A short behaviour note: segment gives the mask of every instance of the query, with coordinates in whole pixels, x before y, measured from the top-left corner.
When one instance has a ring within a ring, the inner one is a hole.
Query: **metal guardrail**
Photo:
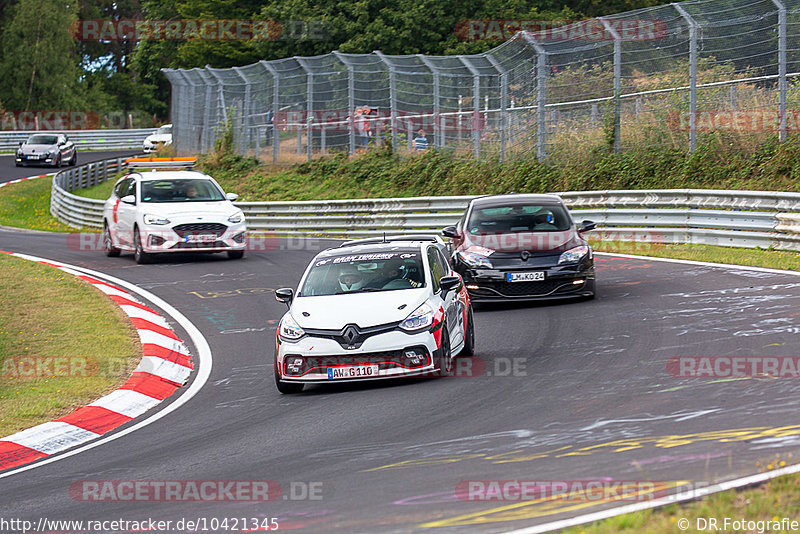
[[[16,150],[20,142],[24,142],[31,134],[40,133],[65,133],[76,146],[80,150],[129,149],[141,149],[145,138],[155,132],[154,128],[140,129],[100,130],[84,130],[44,131],[0,131],[0,152],[12,152]]]
[[[732,190],[673,189],[669,190],[631,190],[568,192],[558,193],[569,207],[576,222],[587,219],[598,222],[598,230],[592,234],[604,240],[704,244],[735,247],[800,250],[800,193]],[[445,196],[314,201],[235,202],[244,211],[250,232],[292,236],[331,237],[354,237],[408,233],[438,233],[443,227],[456,223],[473,196]],[[112,177],[126,166],[122,158],[83,165],[59,172],[53,179],[51,213],[62,222],[78,228],[102,228],[103,201],[74,195],[70,191],[95,185]]]

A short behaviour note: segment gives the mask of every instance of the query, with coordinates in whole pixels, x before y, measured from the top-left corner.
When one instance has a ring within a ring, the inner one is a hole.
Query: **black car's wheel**
[[[472,305],[468,311],[467,323],[465,329],[465,340],[463,349],[460,354],[466,356],[474,356],[475,343],[474,326]]]
[[[237,251],[227,251],[227,254],[228,258],[233,260],[236,259],[241,259],[244,255],[244,251],[240,250],[235,250]]]
[[[285,394],[292,394],[299,393],[303,390],[304,384],[298,383],[285,382],[281,380],[280,375],[278,368],[277,357],[275,360],[274,371],[275,383],[277,388],[280,393]]]
[[[438,356],[436,358],[436,376],[443,377],[452,376],[453,372],[454,364],[451,354],[450,337],[446,327],[443,324],[441,336],[441,343]]]
[[[20,163],[16,163],[14,164],[18,167],[22,167],[23,165]]]
[[[151,259],[151,255],[143,250],[143,247],[138,228],[135,228],[134,231],[134,259],[137,264],[144,264],[149,263]]]
[[[110,233],[110,230],[107,224],[104,224],[103,235],[103,250],[106,256],[111,257],[116,257],[120,255],[120,249],[114,246]]]

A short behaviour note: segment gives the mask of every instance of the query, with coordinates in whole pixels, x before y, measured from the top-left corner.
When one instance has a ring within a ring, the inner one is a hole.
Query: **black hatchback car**
[[[65,134],[51,133],[38,133],[30,135],[24,143],[20,143],[15,159],[16,166],[33,165],[45,165],[58,167],[63,164],[72,165],[77,164],[77,153],[75,145]]]
[[[480,197],[472,200],[457,225],[442,229],[443,236],[451,238],[453,268],[462,276],[471,299],[475,302],[552,299],[583,297],[592,298],[595,294],[595,274],[592,249],[582,236],[584,232],[594,229],[595,223],[585,220],[577,227],[563,201],[558,195],[539,194],[512,194]]]

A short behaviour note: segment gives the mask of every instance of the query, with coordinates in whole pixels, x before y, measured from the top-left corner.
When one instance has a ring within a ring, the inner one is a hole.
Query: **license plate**
[[[363,366],[342,367],[328,368],[328,379],[354,378],[378,376],[378,365],[365,365]]]
[[[184,236],[187,243],[212,243],[216,241],[216,235],[212,234],[192,234]]]
[[[507,282],[520,282],[537,281],[541,281],[545,280],[545,271],[536,271],[534,272],[507,273]]]
[[[25,157],[30,160],[37,160],[41,157],[38,155],[29,155]]]

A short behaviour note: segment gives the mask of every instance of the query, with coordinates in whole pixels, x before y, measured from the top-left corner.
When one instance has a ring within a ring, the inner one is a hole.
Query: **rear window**
[[[317,259],[312,266],[297,296],[318,296],[366,292],[386,291],[419,288],[425,286],[425,280],[421,257],[419,251],[392,251],[394,252],[353,254]]]
[[[571,218],[565,209],[557,204],[514,204],[509,206],[493,206],[473,209],[466,227],[468,233],[475,235],[524,232],[563,231],[571,229]]]

